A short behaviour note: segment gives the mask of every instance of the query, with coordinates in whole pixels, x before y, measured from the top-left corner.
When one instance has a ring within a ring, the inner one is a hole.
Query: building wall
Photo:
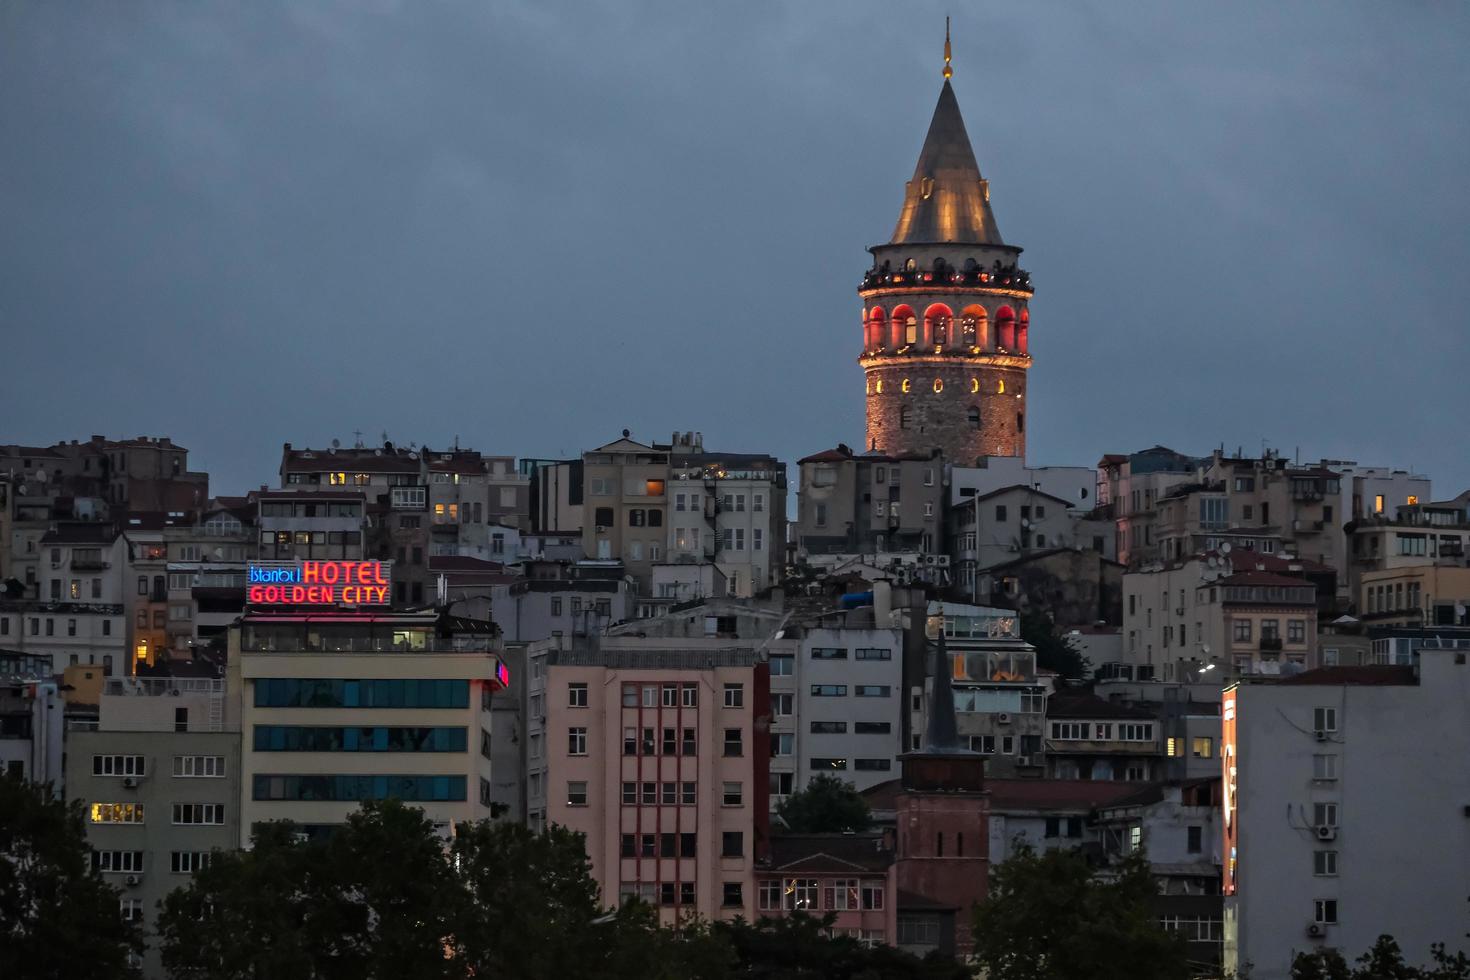
[[[800,644],[798,675],[797,786],[802,787],[818,774],[835,775],[861,790],[893,778],[898,769],[897,757],[903,751],[901,713],[904,705],[902,633],[897,629],[808,629]],[[886,733],[858,733],[858,725],[887,725]],[[888,659],[859,659],[859,651],[886,651]],[[826,659],[815,656],[817,651],[842,651],[841,658]],[[821,696],[817,691],[841,688],[846,692],[839,696]],[[819,730],[835,722],[846,729],[837,733]],[[878,696],[860,695],[860,689],[885,692]]]
[[[708,918],[754,917],[755,812],[762,803],[755,784],[767,771],[757,755],[752,708],[756,692],[752,666],[660,668],[652,656],[647,667],[559,666],[553,653],[545,674],[546,721],[545,736],[546,820],[585,833],[587,852],[605,904],[612,905],[625,895],[641,893],[657,906],[665,923],[691,911]],[[693,856],[665,857],[664,840],[670,833],[678,854],[684,853],[682,835],[695,834]],[[666,803],[666,786],[672,786],[682,802],[685,783],[693,783],[693,803]],[[740,854],[724,855],[724,833],[740,834]],[[739,686],[742,705],[725,707],[725,685]],[[740,754],[731,754],[726,747],[726,729],[740,732]],[[740,884],[741,903],[724,902],[725,883]],[[740,804],[725,804],[725,783],[740,785]],[[677,752],[665,753],[665,729],[675,732]],[[585,685],[586,708],[571,696],[572,685]],[[637,752],[625,752],[625,729],[633,729]],[[642,856],[644,836],[652,835],[656,856]],[[624,783],[634,785],[637,803],[624,804]],[[635,856],[624,856],[624,835],[633,835]],[[693,755],[685,752],[684,729],[693,729]],[[644,783],[652,783],[655,803],[644,803]],[[574,739],[573,730],[585,734],[585,752]],[[693,884],[693,904],[686,902],[685,883]],[[672,690],[679,704],[668,706],[666,690]],[[625,704],[625,685],[637,704]],[[652,746],[645,741],[645,729],[652,732]]]
[[[1427,960],[1431,943],[1445,942],[1452,951],[1464,947],[1464,869],[1470,861],[1470,835],[1463,810],[1470,793],[1470,771],[1461,763],[1470,743],[1470,669],[1451,652],[1421,649],[1421,682],[1410,685],[1364,685],[1250,684],[1233,688],[1236,703],[1233,788],[1227,767],[1226,820],[1233,792],[1237,825],[1236,891],[1226,899],[1226,969],[1249,961],[1258,980],[1287,978],[1293,954],[1325,946],[1337,947],[1349,961],[1365,951],[1379,934],[1392,934],[1411,962]],[[1339,808],[1335,841],[1319,842],[1313,829],[1315,803],[1335,803]],[[1338,923],[1327,925],[1320,939],[1307,936],[1317,900],[1336,900]],[[1317,708],[1335,708],[1337,731],[1320,741],[1315,737]],[[1337,875],[1314,875],[1315,851],[1336,851]],[[1336,779],[1314,779],[1314,755],[1336,757]]]
[[[947,458],[964,462],[983,456],[1025,456],[1025,386],[1029,358],[1010,355],[977,355],[958,360],[951,357],[926,355],[864,360],[866,387],[866,448],[893,454],[925,453],[938,448]],[[978,422],[970,420],[971,409],[979,411]]]
[[[288,819],[308,825],[339,825],[358,808],[358,800],[268,800],[255,790],[256,777],[328,775],[456,776],[465,778],[464,799],[406,801],[423,808],[428,817],[445,828],[455,823],[490,817],[491,758],[482,748],[482,733],[491,729],[490,693],[499,686],[494,680],[496,655],[484,652],[371,653],[367,654],[310,652],[264,653],[240,649],[240,630],[231,630],[230,667],[232,689],[240,691],[243,738],[241,844],[257,821]],[[420,708],[256,707],[256,686],[267,678],[389,680],[462,680],[468,683],[468,700],[464,707]],[[257,726],[464,728],[467,747],[462,751],[274,751],[255,748]]]

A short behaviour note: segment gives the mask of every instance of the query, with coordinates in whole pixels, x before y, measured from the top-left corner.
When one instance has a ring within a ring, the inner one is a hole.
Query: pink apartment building
[[[600,648],[547,651],[541,683],[546,719],[541,733],[529,727],[532,754],[543,750],[535,739],[544,738],[544,768],[532,757],[532,792],[544,784],[545,820],[585,833],[588,856],[606,904],[636,896],[660,909],[666,923],[689,911],[714,920],[757,916],[754,867],[768,835],[769,673],[755,650],[716,640],[603,637]]]

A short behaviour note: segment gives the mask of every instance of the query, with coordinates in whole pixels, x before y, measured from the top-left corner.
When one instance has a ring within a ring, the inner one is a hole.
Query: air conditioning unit
[[[136,887],[140,885],[142,881],[141,875],[133,874],[129,874],[125,879],[125,884],[129,887]]]
[[[127,789],[136,789],[139,785],[137,777],[128,776],[122,780],[122,786]]]
[[[934,564],[940,567],[949,567],[951,559],[949,555],[936,555],[934,558]]]
[[[997,716],[997,722],[1002,725],[1011,724],[1011,718],[1008,713],[999,713]]]
[[[601,525],[595,525],[594,529],[596,533],[604,533],[608,530],[607,526]]]
[[[1337,833],[1337,827],[1329,825],[1322,825],[1315,828],[1315,832],[1316,838],[1320,841],[1332,841],[1336,839]]]
[[[1320,938],[1324,936],[1325,932],[1325,927],[1320,923],[1314,922],[1309,924],[1306,929],[1307,936],[1311,938]]]
[[[1330,734],[1327,730],[1315,730],[1314,735],[1317,742],[1325,742],[1329,740]]]
[[[1183,616],[1185,612],[1184,607],[1176,607],[1175,612],[1175,616]]]
[[[1025,767],[1033,765],[1033,758],[1028,755],[1021,755],[1016,757],[1016,765]]]

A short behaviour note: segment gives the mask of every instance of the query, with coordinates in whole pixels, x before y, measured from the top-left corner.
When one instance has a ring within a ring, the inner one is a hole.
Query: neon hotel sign
[[[389,570],[382,561],[363,561],[303,560],[292,563],[249,563],[247,570],[247,602],[253,605],[383,605],[389,602]]]

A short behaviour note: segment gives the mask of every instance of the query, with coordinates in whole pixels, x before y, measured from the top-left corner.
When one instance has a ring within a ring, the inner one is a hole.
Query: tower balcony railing
[[[943,344],[924,345],[917,343],[903,345],[895,349],[890,349],[887,345],[864,350],[861,357],[865,358],[885,356],[898,357],[937,357],[963,360],[990,355],[1030,359],[1029,351],[1014,350],[1003,346],[985,347],[976,345],[956,347]]]
[[[889,287],[958,286],[974,286],[1031,291],[1029,273],[1013,266],[1006,268],[975,269],[911,270],[896,271],[880,270],[869,270],[865,273],[860,289],[866,290]]]

